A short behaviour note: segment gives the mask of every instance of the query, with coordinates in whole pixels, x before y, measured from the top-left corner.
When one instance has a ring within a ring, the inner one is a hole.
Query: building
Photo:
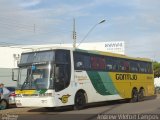
[[[20,55],[22,51],[22,49],[20,48],[3,47],[0,47],[0,57],[1,55],[0,64],[0,83],[4,83],[6,87],[7,86],[16,86],[16,82],[13,82],[12,79],[12,68],[16,68],[17,66],[17,62],[19,61]]]
[[[17,63],[19,62],[21,53],[25,51],[27,51],[31,49],[36,49],[38,50],[40,48],[51,48],[55,46],[70,47],[72,47],[72,44],[48,44],[46,45],[34,45],[18,46],[0,47],[0,57],[1,55],[0,64],[0,83],[4,83],[6,87],[7,86],[16,86],[17,84],[17,82],[16,81],[12,81],[12,70],[13,68],[17,68]],[[80,44],[80,46],[77,42],[77,46],[79,49],[92,50],[96,50],[110,52],[122,54],[126,53],[125,52],[125,45],[123,41],[118,41],[114,42],[102,42],[84,43]]]
[[[112,42],[100,42],[86,43],[81,43],[83,44],[79,45],[79,48],[90,50],[96,50],[108,52],[116,53],[121,54],[125,54],[125,45],[124,41],[114,41]]]

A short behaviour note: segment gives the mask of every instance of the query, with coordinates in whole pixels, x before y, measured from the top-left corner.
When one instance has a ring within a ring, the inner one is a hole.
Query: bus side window
[[[92,69],[97,70],[98,66],[97,57],[93,56],[91,56],[91,65]]]
[[[130,69],[130,66],[128,61],[125,60],[123,63],[124,67],[124,69],[127,73]]]
[[[124,62],[125,61],[121,60],[119,62],[119,67],[120,71],[124,71],[125,69]]]
[[[105,59],[103,57],[99,57],[98,59],[99,67],[100,70],[105,70],[106,68],[105,69],[106,64]]]
[[[147,63],[147,71],[148,73],[152,73],[152,67],[151,63]]]
[[[126,70],[129,71],[130,69],[130,64],[127,60],[126,65]]]
[[[151,71],[151,65],[149,63],[145,62],[141,62],[140,65],[140,71],[144,73],[150,73]]]
[[[115,59],[113,59],[114,64],[113,65],[113,69],[114,71],[118,71],[119,69],[119,61]]]
[[[139,72],[140,71],[140,67],[138,62],[134,61],[132,61],[131,60],[130,65],[131,72]]]
[[[112,58],[108,57],[106,59],[106,70],[108,71],[112,71],[113,69],[113,62]]]
[[[90,62],[90,56],[86,55],[88,54],[77,53],[79,52],[76,53],[75,51],[74,56],[74,65],[75,69],[80,70],[87,70],[91,68],[91,62],[90,64],[91,60]]]
[[[83,55],[76,53],[74,55],[74,60],[75,64],[74,62],[75,66],[74,64],[75,68],[76,69],[83,69],[84,68]]]

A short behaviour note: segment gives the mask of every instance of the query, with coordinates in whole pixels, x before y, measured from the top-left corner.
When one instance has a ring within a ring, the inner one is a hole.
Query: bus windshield
[[[70,82],[71,70],[70,55],[70,51],[62,50],[57,50],[53,51],[40,51],[27,53],[23,53],[21,56],[21,58],[19,66],[18,88],[22,90],[28,89],[26,90],[33,89],[39,90],[42,89],[55,89],[55,91],[60,91],[64,89],[69,86]]]
[[[25,67],[20,68],[20,72],[19,72],[20,74],[19,75],[21,82],[24,81],[21,87],[22,90],[27,89],[34,89],[38,90],[43,89],[48,89],[50,84],[50,75],[51,65],[49,64],[45,65],[47,64],[43,65],[34,65],[27,67],[23,68]]]

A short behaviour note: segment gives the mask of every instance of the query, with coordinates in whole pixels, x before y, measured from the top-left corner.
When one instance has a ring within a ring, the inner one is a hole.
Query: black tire
[[[86,105],[86,101],[85,94],[81,92],[78,92],[75,97],[75,103],[74,108],[75,110],[79,110],[83,109]]]
[[[139,101],[143,101],[144,99],[144,94],[145,92],[143,88],[139,90],[139,99],[138,97]]]
[[[139,97],[138,92],[136,89],[133,89],[132,92],[132,97],[130,102],[134,103],[139,101]]]
[[[6,100],[2,99],[0,102],[0,107],[1,109],[5,109],[9,108],[9,104]]]
[[[54,111],[55,109],[55,107],[45,107],[46,110],[50,111]]]

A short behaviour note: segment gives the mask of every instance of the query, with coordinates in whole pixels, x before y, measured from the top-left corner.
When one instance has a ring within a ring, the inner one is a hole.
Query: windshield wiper
[[[30,82],[26,81],[25,81],[21,87],[21,90],[23,90],[25,86],[26,85]]]
[[[30,76],[27,76],[21,88],[21,90],[25,88],[26,85],[30,83],[31,78],[30,80],[32,73],[32,72],[28,75]],[[29,85],[29,86],[30,86],[31,85]]]

